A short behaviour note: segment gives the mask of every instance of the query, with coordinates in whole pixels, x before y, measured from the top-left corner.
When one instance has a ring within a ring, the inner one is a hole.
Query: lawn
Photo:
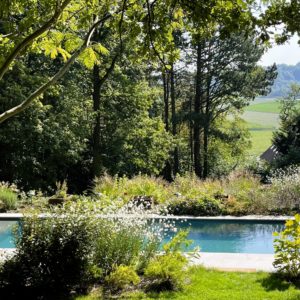
[[[191,280],[189,284],[187,284],[184,290],[180,292],[163,292],[159,294],[145,294],[142,292],[128,293],[123,295],[120,299],[159,299],[188,300],[300,300],[300,290],[293,285],[286,282],[273,275],[261,272],[257,273],[224,272],[213,270],[209,270],[198,267],[193,267],[189,272]],[[89,300],[102,299],[95,294],[94,296],[79,297],[75,300]]]

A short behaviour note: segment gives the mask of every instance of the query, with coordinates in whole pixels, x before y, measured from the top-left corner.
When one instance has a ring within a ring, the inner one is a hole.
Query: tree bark
[[[177,132],[176,115],[176,106],[175,87],[175,77],[174,66],[172,63],[170,73],[170,94],[171,102],[172,122],[172,134],[175,138],[177,136]],[[179,172],[179,150],[177,146],[176,146],[173,153],[174,164],[173,167],[173,173],[175,177]]]
[[[168,132],[170,131],[169,122],[169,96],[170,92],[169,87],[169,83],[170,79],[168,71],[164,70],[163,69],[162,76],[163,81],[164,97],[164,120],[166,131]],[[165,164],[165,166],[163,170],[163,175],[164,179],[168,181],[172,181],[173,180],[172,175],[172,167],[170,162],[169,159],[168,159]]]
[[[166,131],[169,131],[169,78],[168,73],[167,71],[163,71],[162,76],[163,80],[164,96],[164,120]]]
[[[189,125],[189,132],[190,154],[190,169],[189,167],[190,172],[193,172],[194,159],[193,144],[193,121],[191,115],[192,117],[193,107],[193,103],[192,99],[193,99],[191,96],[189,103],[189,112],[190,116]]]
[[[202,55],[202,47],[201,42],[198,42],[197,47],[197,63],[196,80],[195,85],[196,83],[196,88],[194,106],[194,117],[195,115],[194,124],[194,132],[193,136],[194,140],[194,170],[196,175],[201,178],[202,176],[201,150],[200,134],[201,134],[200,118],[202,107],[202,87],[201,89],[202,81],[202,61],[201,63]]]
[[[203,177],[204,179],[207,178],[208,174],[208,152],[209,134],[209,128],[208,124],[205,124],[203,132]]]
[[[101,94],[100,96],[101,89],[100,74],[99,75],[100,70],[99,66],[95,64],[93,68],[93,96],[92,94],[93,102],[93,108],[95,115],[95,123],[93,131],[93,151],[92,172],[92,176],[93,178],[98,177],[101,175],[102,168],[101,159],[101,142],[100,137],[101,131],[101,127],[100,120],[101,122],[100,105]]]

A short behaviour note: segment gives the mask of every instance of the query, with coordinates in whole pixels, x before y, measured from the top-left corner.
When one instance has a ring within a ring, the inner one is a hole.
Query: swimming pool
[[[284,221],[272,221],[224,220],[192,220],[190,219],[186,221],[178,220],[175,221],[177,229],[185,229],[189,228],[190,232],[188,238],[194,241],[190,249],[199,246],[202,252],[229,253],[251,253],[270,254],[274,253],[273,244],[274,238],[272,234],[275,231],[281,231],[284,227]],[[4,221],[0,221],[0,248],[14,248],[12,233],[12,226],[18,222],[16,221]],[[167,242],[172,234],[163,241]]]
[[[230,220],[189,220],[185,222],[176,221],[178,229],[179,228],[185,229],[189,227],[190,231],[188,238],[194,241],[190,249],[199,245],[201,252],[230,253],[245,253],[268,254],[274,253],[273,245],[274,239],[272,233],[276,231],[282,231],[284,228],[284,221],[266,221]]]

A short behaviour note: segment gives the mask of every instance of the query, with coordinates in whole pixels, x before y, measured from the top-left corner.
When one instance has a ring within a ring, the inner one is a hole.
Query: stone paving
[[[233,253],[208,253],[200,252],[198,257],[190,257],[191,263],[195,265],[202,265],[208,268],[215,268],[220,270],[231,271],[254,272],[259,271],[274,272],[275,270],[272,264],[274,260],[274,254],[255,254]]]

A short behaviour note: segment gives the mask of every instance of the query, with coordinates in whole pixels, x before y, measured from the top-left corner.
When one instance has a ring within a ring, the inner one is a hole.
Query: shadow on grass
[[[300,283],[299,281],[291,282],[287,281],[284,277],[278,274],[274,273],[275,274],[271,274],[266,278],[258,280],[259,283],[264,287],[266,291],[274,291],[272,290],[284,291],[288,289],[292,286],[297,287],[295,288],[300,289]],[[300,299],[300,298],[296,298],[296,299]]]

